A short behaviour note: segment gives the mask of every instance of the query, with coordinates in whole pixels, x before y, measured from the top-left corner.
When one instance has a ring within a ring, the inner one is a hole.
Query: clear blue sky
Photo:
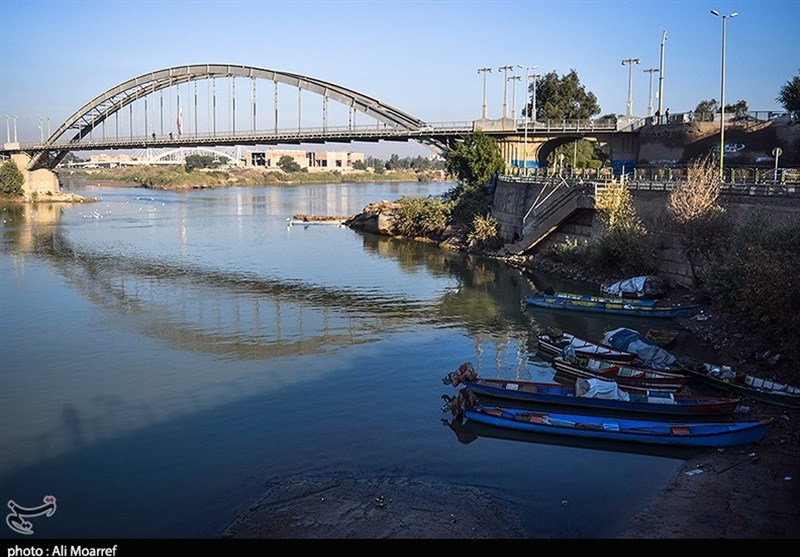
[[[308,75],[352,88],[428,121],[464,121],[480,117],[482,95],[481,67],[496,68],[489,76],[489,117],[500,117],[503,94],[503,81],[497,67],[505,65],[539,66],[539,72],[556,71],[560,76],[575,68],[585,88],[596,94],[603,113],[625,113],[629,69],[620,62],[627,58],[641,58],[641,64],[634,67],[634,114],[644,115],[647,107],[649,76],[641,70],[658,67],[662,31],[667,31],[664,104],[674,113],[690,110],[701,100],[720,97],[722,19],[709,14],[711,9],[740,15],[727,21],[727,102],[745,99],[752,111],[780,109],[775,99],[781,86],[800,71],[800,3],[796,0],[562,0],[450,1],[442,0],[214,1],[192,0],[82,1],[0,0],[0,115],[17,114],[21,141],[38,139],[38,118],[49,115],[56,125],[104,90],[139,74],[176,65],[215,62],[250,65]],[[516,102],[521,108],[523,92],[520,86]]]

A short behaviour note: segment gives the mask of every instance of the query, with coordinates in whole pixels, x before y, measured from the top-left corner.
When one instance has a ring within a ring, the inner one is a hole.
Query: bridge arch
[[[218,149],[203,147],[192,147],[188,148],[180,147],[175,149],[171,149],[156,155],[151,159],[154,161],[168,160],[172,157],[177,155],[179,157],[186,154],[190,155],[197,154],[208,154],[223,158],[233,162],[238,162],[238,159],[234,156]]]
[[[143,74],[113,87],[102,93],[87,103],[73,114],[49,136],[44,146],[53,146],[51,151],[42,151],[34,155],[28,168],[54,168],[70,150],[63,148],[71,143],[79,143],[84,137],[88,136],[102,123],[136,101],[165,89],[183,84],[220,77],[261,79],[280,83],[322,96],[326,107],[328,98],[394,128],[403,129],[418,129],[425,126],[425,122],[385,103],[346,87],[304,75],[243,65],[217,64],[195,64],[168,68]]]
[[[547,166],[547,160],[554,150],[563,145],[581,140],[586,140],[595,143],[599,141],[597,137],[589,135],[583,135],[577,134],[575,135],[568,135],[549,138],[538,145],[534,156],[541,167]]]

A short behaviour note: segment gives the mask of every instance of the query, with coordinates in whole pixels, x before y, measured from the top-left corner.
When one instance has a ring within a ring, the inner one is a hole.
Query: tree
[[[714,99],[709,100],[704,100],[699,103],[694,110],[695,119],[699,121],[713,121],[714,115],[718,110],[718,102]]]
[[[548,166],[556,165],[559,161],[559,155],[564,154],[564,165],[571,165],[577,168],[599,168],[602,164],[602,160],[608,157],[603,154],[598,152],[596,144],[583,139],[581,139],[561,145],[552,151],[547,159]]]
[[[7,196],[18,196],[23,194],[24,177],[15,162],[10,159],[0,166],[0,194]]]
[[[357,170],[361,170],[364,171],[368,169],[367,165],[364,161],[360,160],[357,160],[353,162],[353,169]]]
[[[301,166],[289,155],[283,155],[278,159],[277,165],[280,169],[287,173],[292,172],[297,172],[301,170]]]
[[[455,188],[451,197],[455,198],[462,192],[466,190],[474,190],[487,185],[494,176],[500,173],[506,168],[499,146],[494,139],[479,131],[468,135],[454,150],[449,153],[447,164],[447,171],[458,179],[459,185]]]
[[[569,73],[560,78],[554,70],[536,81],[536,120],[555,119],[559,120],[588,119],[600,113],[600,108],[595,95],[586,91],[580,81],[577,73],[574,69]],[[526,113],[530,113],[532,109],[532,102],[527,102]],[[533,84],[530,88],[531,98],[533,91]]]
[[[797,75],[787,82],[781,87],[779,95],[776,99],[787,111],[794,112],[800,111],[800,75]]]
[[[726,114],[733,114],[735,117],[740,118],[747,116],[748,108],[748,103],[744,100],[740,100],[735,103],[724,106]]]
[[[724,208],[719,204],[720,184],[717,168],[713,159],[707,156],[692,162],[687,169],[687,179],[683,182],[676,183],[669,196],[667,207],[668,213],[675,223],[681,238],[681,248],[688,261],[695,281],[700,277],[698,271],[703,263],[708,263],[714,254],[724,249],[728,241],[727,231],[729,227],[724,217]]]
[[[184,163],[186,171],[190,172],[196,168],[216,168],[220,163],[213,155],[202,155],[196,154],[187,156]]]

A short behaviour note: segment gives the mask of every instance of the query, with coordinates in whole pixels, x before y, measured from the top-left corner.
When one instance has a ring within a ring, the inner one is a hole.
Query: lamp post
[[[491,68],[486,67],[478,69],[478,74],[483,73],[483,94],[482,115],[482,119],[487,119],[487,85],[486,74],[492,72]]]
[[[534,83],[532,109],[531,111],[526,111],[524,134],[524,142],[523,165],[526,176],[527,174],[527,151],[528,129],[529,122],[531,118],[531,112],[535,121],[535,81]],[[526,91],[531,77],[530,70],[538,68],[538,65],[523,68],[521,65],[516,65],[521,69],[526,69],[526,78],[525,85]],[[527,107],[527,94],[526,96],[526,109]]]
[[[507,104],[507,88],[508,78],[507,76],[508,70],[513,70],[513,66],[505,65],[507,66],[502,66],[497,69],[504,72],[504,89],[503,112],[503,119],[506,119],[508,117]]]
[[[658,101],[658,111],[659,115],[664,114],[663,106],[664,90],[663,92],[665,73],[664,63],[665,57],[665,46],[667,38],[667,34],[665,30],[662,35],[662,40],[660,48],[660,57],[659,78]]]
[[[512,118],[514,121],[515,128],[516,126],[516,82],[521,81],[521,76],[511,76],[506,79],[515,83],[512,84]]]
[[[711,14],[722,18],[722,51],[721,74],[721,84],[720,135],[719,172],[720,183],[724,181],[724,142],[725,120],[725,89],[726,67],[726,27],[727,19],[738,16],[738,12],[734,12],[728,15],[723,15],[719,12],[715,10],[711,10]]]
[[[653,73],[659,72],[659,68],[650,68],[642,71],[650,74],[649,82],[649,100],[647,112],[647,116],[649,117],[653,115]],[[661,112],[659,112],[659,117],[660,119]]]
[[[626,116],[632,116],[632,108],[633,104],[632,97],[632,64],[640,64],[640,59],[636,58],[631,58],[622,60],[622,65],[629,65],[628,94],[628,98],[626,106]]]

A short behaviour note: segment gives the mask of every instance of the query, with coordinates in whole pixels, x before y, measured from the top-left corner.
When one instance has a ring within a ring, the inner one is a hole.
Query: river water
[[[2,208],[0,271],[0,500],[33,508],[48,494],[58,498],[57,514],[34,520],[36,537],[95,538],[153,537],[172,538],[215,538],[274,479],[295,474],[346,474],[357,478],[404,477],[484,487],[518,511],[530,538],[612,538],[662,487],[681,462],[678,454],[642,451],[632,452],[538,438],[506,439],[490,430],[459,430],[444,423],[440,397],[456,390],[441,383],[442,376],[469,360],[482,375],[549,381],[553,369],[536,355],[536,333],[550,324],[597,338],[607,328],[634,324],[589,316],[573,317],[521,308],[520,300],[535,288],[580,286],[528,275],[483,258],[451,253],[428,245],[373,236],[332,224],[287,225],[287,218],[297,213],[337,216],[355,214],[370,202],[410,195],[439,195],[453,184],[402,183],[231,188],[177,193],[133,188],[77,188],[76,193],[101,199],[95,203]]]

